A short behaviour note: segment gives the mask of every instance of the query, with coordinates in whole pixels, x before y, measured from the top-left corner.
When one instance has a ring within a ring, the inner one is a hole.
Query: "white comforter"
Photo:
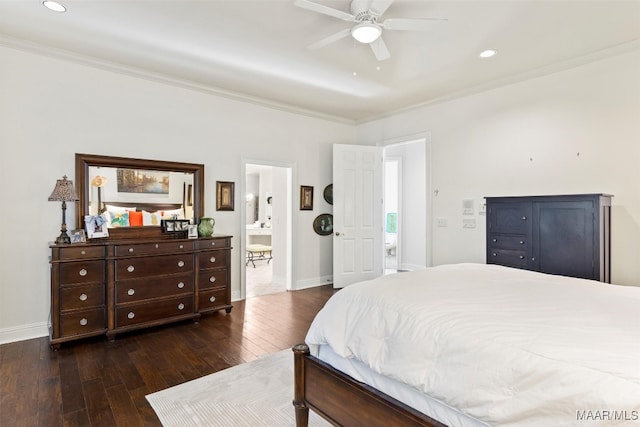
[[[315,356],[320,344],[329,344],[338,355],[358,359],[377,372],[405,383],[471,416],[496,426],[537,426],[640,425],[640,288],[610,285],[598,282],[537,273],[492,265],[460,264],[440,266],[419,271],[391,275],[353,285],[337,292],[317,315],[305,339]]]

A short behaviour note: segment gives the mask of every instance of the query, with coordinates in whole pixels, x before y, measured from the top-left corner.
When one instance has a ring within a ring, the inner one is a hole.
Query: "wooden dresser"
[[[496,264],[553,274],[597,280],[610,283],[610,244],[611,196],[602,194],[582,194],[578,195],[511,197],[487,197],[487,243],[487,264]]]
[[[106,334],[111,340],[119,333],[187,319],[198,319],[203,312],[225,309],[228,314],[231,310],[230,274],[231,236],[215,235],[210,238],[192,239],[147,239],[120,241],[109,241],[72,245],[51,245],[51,317],[50,340],[52,347],[56,347],[61,343],[91,336]]]

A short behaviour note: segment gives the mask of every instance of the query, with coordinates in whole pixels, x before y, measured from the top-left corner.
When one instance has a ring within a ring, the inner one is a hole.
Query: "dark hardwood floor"
[[[48,337],[0,345],[0,426],[159,426],[160,422],[145,398],[148,394],[255,359],[259,356],[290,348],[303,341],[310,322],[334,291],[330,285],[305,290],[268,295],[235,302],[231,314],[220,312],[203,316],[197,324],[189,321],[117,336],[113,343],[102,337],[64,344],[57,352],[49,348]]]

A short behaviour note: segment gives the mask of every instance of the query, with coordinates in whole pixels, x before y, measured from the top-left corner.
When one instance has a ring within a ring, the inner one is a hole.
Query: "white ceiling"
[[[447,18],[446,22],[434,22],[431,30],[423,32],[384,31],[383,36],[391,55],[390,59],[378,62],[369,47],[347,37],[318,50],[307,50],[306,46],[352,25],[344,21],[294,6],[294,0],[198,0],[60,0],[69,10],[65,13],[54,13],[43,7],[39,0],[0,0],[0,44],[35,50],[105,67],[171,81],[251,101],[349,122],[361,122],[414,106],[469,93],[569,67],[603,57],[640,48],[640,1],[590,0],[541,0],[461,1],[396,0],[381,18]],[[348,12],[349,1],[313,0],[318,3]],[[499,54],[490,59],[478,59],[479,52],[488,48],[496,49]]]

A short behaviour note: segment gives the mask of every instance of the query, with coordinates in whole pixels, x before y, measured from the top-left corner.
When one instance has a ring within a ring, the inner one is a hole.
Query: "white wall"
[[[609,193],[614,195],[612,213],[612,282],[640,286],[640,52],[635,51],[575,68],[466,97],[423,107],[419,109],[363,124],[358,127],[359,143],[375,144],[385,140],[426,131],[431,131],[433,261],[434,265],[457,262],[485,262],[485,217],[476,213],[477,229],[462,229],[462,199],[469,198],[476,200],[476,210],[483,196],[588,193]],[[448,219],[448,227],[442,228],[433,226],[437,218]]]
[[[216,218],[215,232],[234,235],[233,246],[239,249],[240,210],[244,208],[244,195],[239,194],[241,157],[296,163],[298,171],[294,181],[322,188],[331,180],[331,147],[333,143],[351,143],[355,141],[355,127],[239,102],[198,91],[156,82],[5,47],[0,47],[0,137],[4,149],[0,162],[0,177],[5,184],[1,193],[6,205],[0,214],[0,256],[1,264],[0,307],[0,342],[46,335],[50,300],[48,245],[60,232],[60,203],[46,201],[57,180],[65,174],[74,180],[74,152],[199,163],[205,164],[205,214]],[[326,238],[313,233],[311,225],[313,219],[306,216],[295,221],[299,230],[294,230],[295,264],[293,284],[320,284],[331,275],[331,249]],[[236,182],[235,212],[216,212],[215,207],[215,180]],[[234,249],[232,264],[232,293],[238,295],[241,259],[238,249]],[[67,213],[67,223],[70,229],[75,227],[75,207],[71,203]]]

